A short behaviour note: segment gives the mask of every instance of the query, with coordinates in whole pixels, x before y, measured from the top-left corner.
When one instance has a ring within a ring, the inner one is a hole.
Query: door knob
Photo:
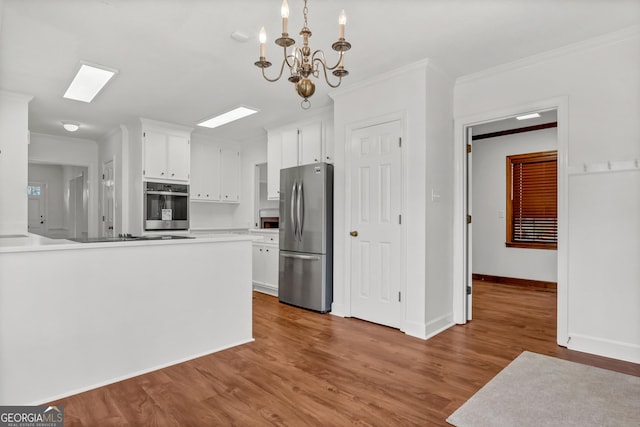
[[[356,231],[351,231],[350,234],[352,237],[356,237],[358,236],[358,232]]]

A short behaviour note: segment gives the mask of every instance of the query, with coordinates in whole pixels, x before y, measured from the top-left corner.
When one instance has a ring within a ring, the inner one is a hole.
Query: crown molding
[[[338,97],[346,94],[372,85],[389,79],[403,75],[408,72],[416,70],[426,70],[427,68],[431,68],[436,71],[444,74],[440,69],[433,65],[431,60],[427,58],[401,67],[352,84],[341,89],[333,91],[328,94],[331,99],[334,100]]]
[[[637,25],[596,37],[588,39],[527,57],[511,62],[506,63],[477,72],[456,78],[456,85],[461,84],[465,84],[476,80],[517,69],[553,60],[560,57],[579,52],[616,43],[630,39],[640,37],[640,25]]]
[[[31,95],[15,92],[0,89],[0,96],[3,98],[10,98],[16,100],[24,101],[28,103],[35,98]]]

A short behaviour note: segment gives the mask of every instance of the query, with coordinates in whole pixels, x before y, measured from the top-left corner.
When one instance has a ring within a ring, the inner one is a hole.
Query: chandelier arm
[[[262,74],[265,79],[266,80],[270,82],[275,82],[279,80],[282,77],[284,69],[285,63],[285,61],[283,61],[281,67],[278,77],[274,78],[275,79],[268,78],[265,73],[265,68],[262,68]]]
[[[313,60],[322,63],[322,68],[326,82],[330,87],[335,88],[339,87],[341,83],[342,77],[338,77],[338,82],[337,84],[333,84],[329,81],[327,73],[327,69],[332,70],[326,66],[320,59],[317,58]]]
[[[286,65],[291,69],[295,66],[297,65],[297,57],[296,59],[295,55],[287,55],[286,47],[283,47],[284,55],[284,62],[286,62]],[[292,65],[289,61],[289,57],[292,57],[293,64],[292,62]]]
[[[323,51],[319,49],[319,50],[314,51],[312,55],[312,62],[319,61],[321,62],[324,68],[331,71],[335,69],[340,65],[343,54],[343,52],[340,52],[339,55],[338,62],[332,67],[327,66],[327,63],[325,55]],[[315,56],[318,54],[323,57],[321,59]]]

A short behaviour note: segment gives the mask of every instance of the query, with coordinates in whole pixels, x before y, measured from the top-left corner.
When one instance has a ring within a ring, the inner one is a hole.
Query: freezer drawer
[[[281,302],[324,313],[330,311],[333,298],[332,271],[331,258],[325,255],[290,252],[281,250],[279,257],[279,272],[278,295]]]

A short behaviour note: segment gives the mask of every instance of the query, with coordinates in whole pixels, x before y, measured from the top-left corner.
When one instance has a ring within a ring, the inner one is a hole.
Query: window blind
[[[557,151],[552,152],[534,153],[508,157],[511,171],[511,236],[507,243],[531,243],[556,245],[558,232],[557,221]]]

